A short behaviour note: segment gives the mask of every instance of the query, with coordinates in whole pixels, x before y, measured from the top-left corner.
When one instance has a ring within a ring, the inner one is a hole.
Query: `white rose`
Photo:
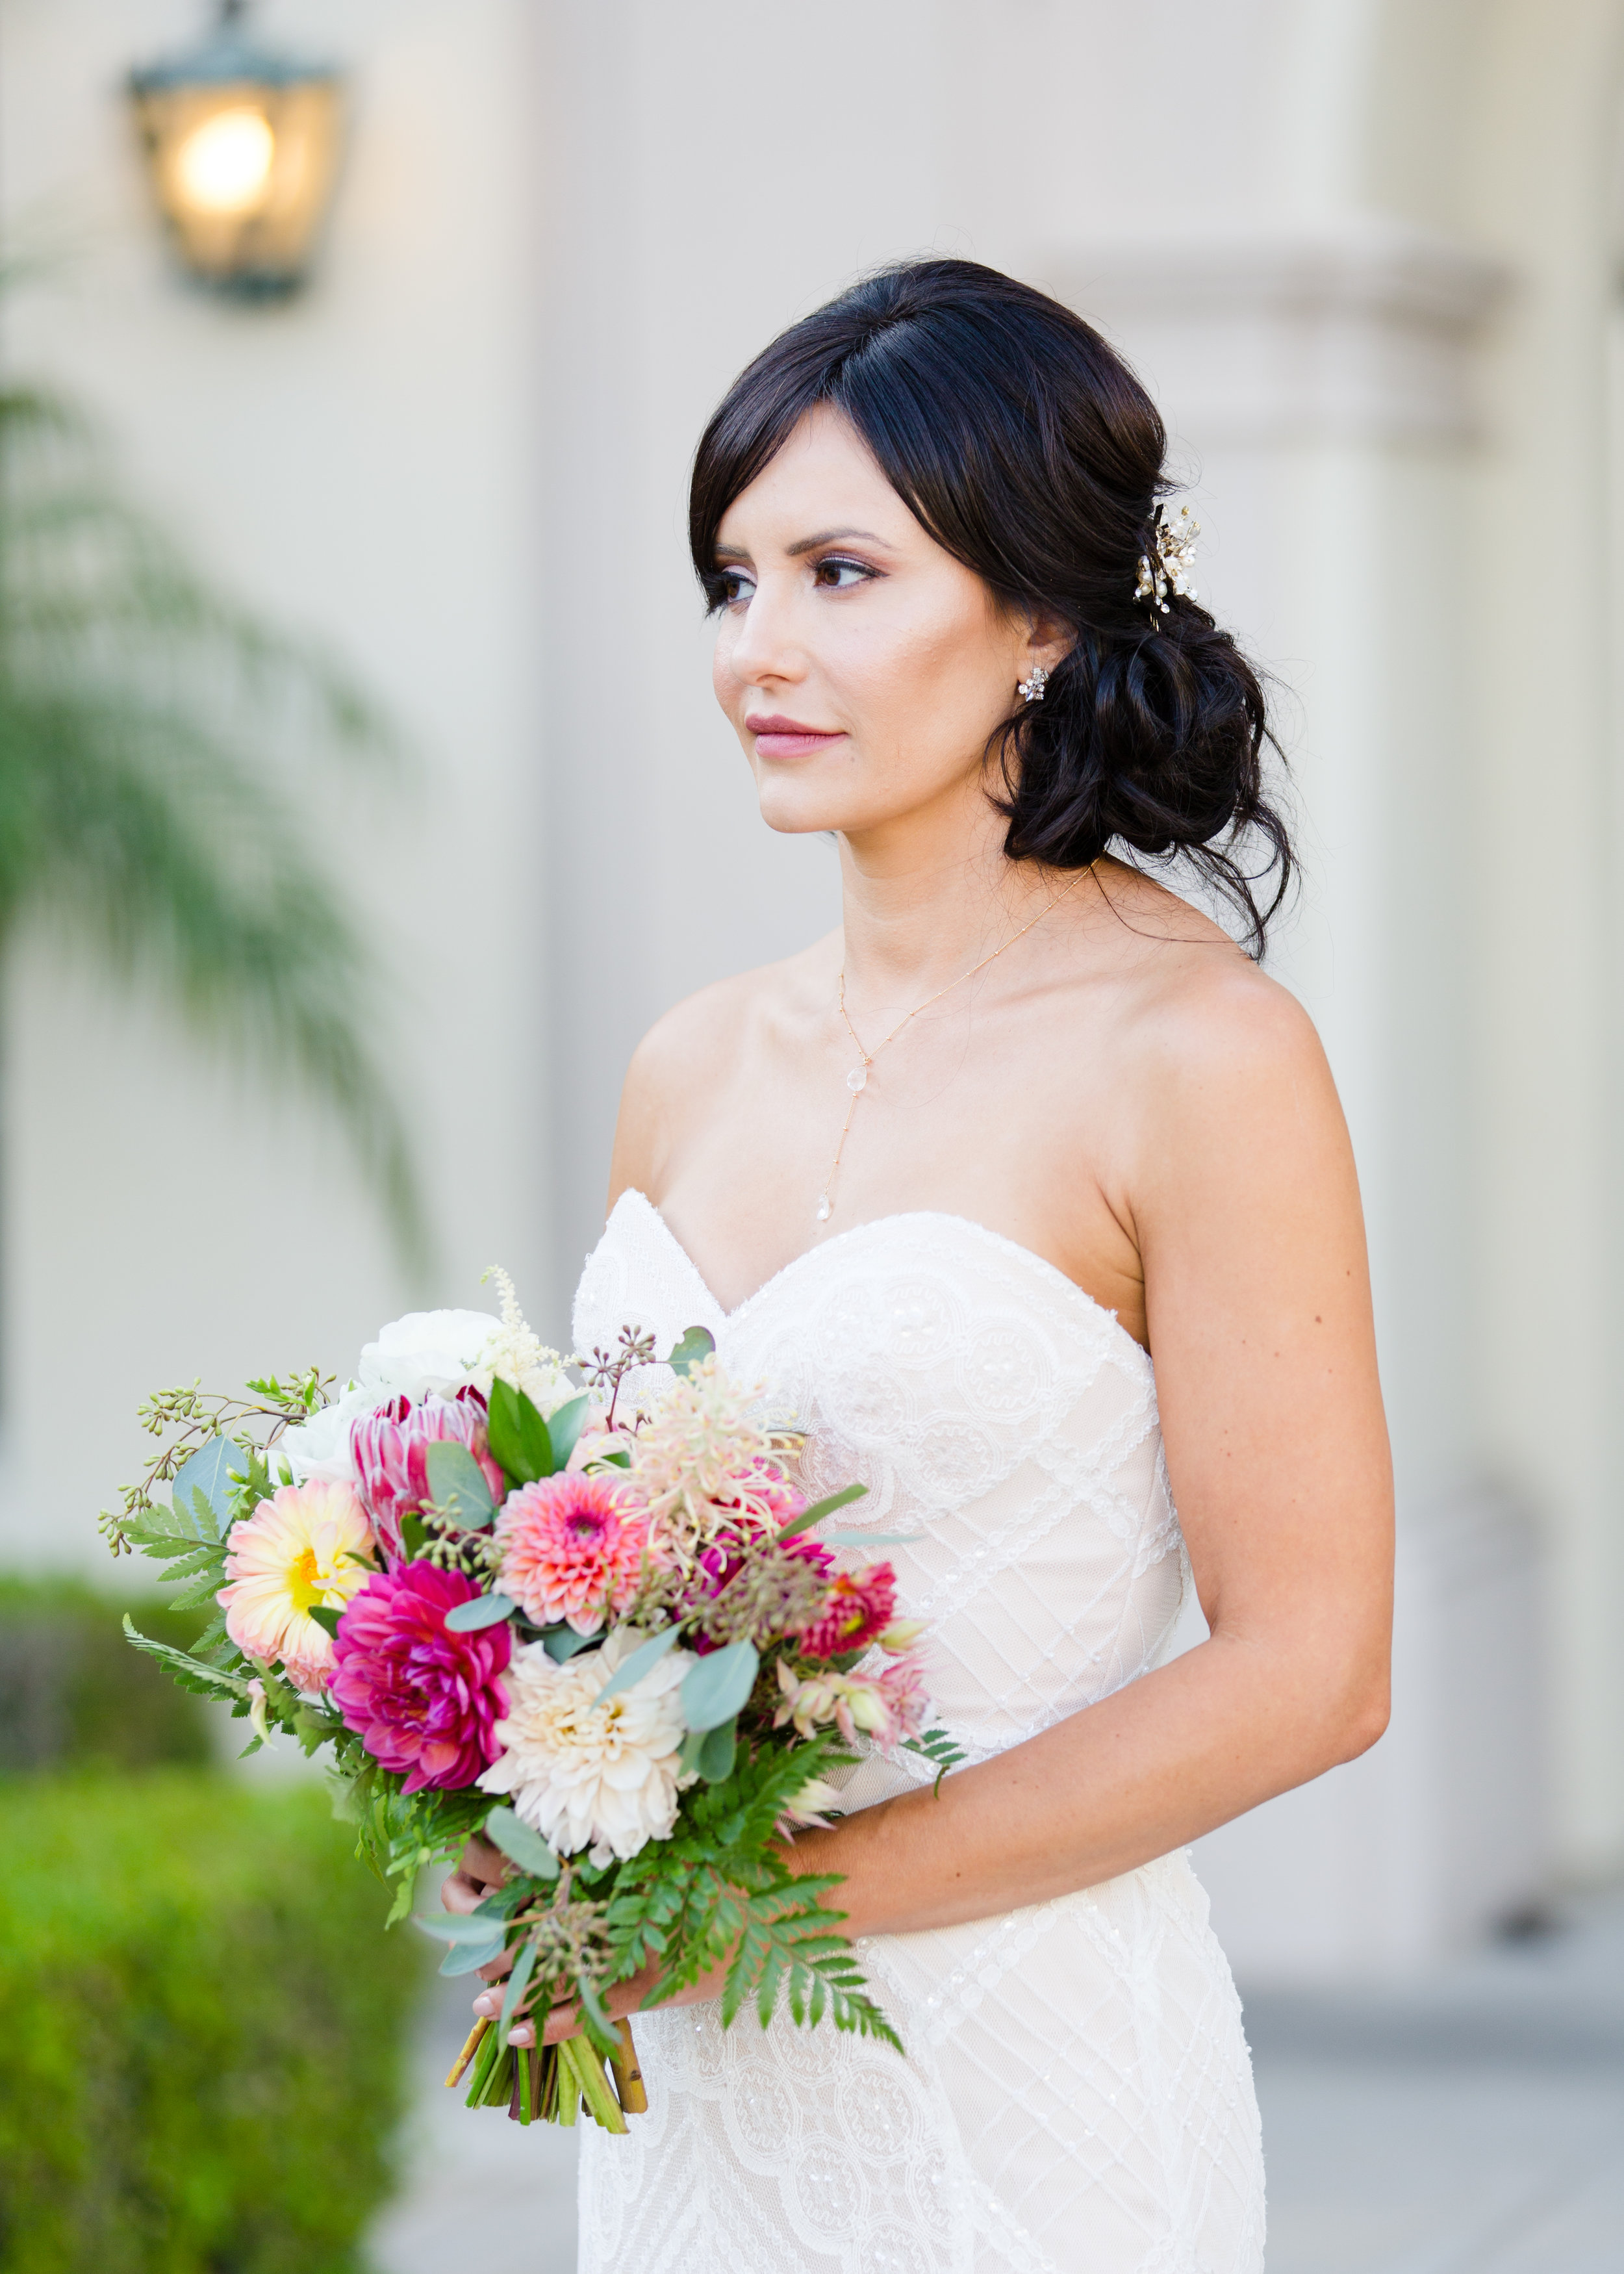
[[[449,1398],[461,1388],[477,1380],[486,1347],[500,1322],[491,1314],[465,1309],[410,1314],[382,1328],[376,1341],[366,1345],[361,1355],[358,1381],[374,1405],[401,1395],[416,1402],[431,1391]]]
[[[352,1423],[373,1411],[384,1399],[353,1381],[338,1398],[314,1414],[309,1421],[284,1433],[271,1449],[270,1463],[274,1475],[285,1460],[297,1484],[312,1480],[354,1483],[357,1480],[350,1448]]]

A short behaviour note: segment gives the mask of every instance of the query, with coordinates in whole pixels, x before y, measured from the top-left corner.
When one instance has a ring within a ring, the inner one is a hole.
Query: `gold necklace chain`
[[[1093,869],[1093,863],[1078,874],[1023,928],[972,968],[906,1013],[871,1051],[866,1050],[853,1024],[846,1003],[846,975],[843,965],[838,981],[838,1010],[861,1061],[847,1073],[846,1082],[852,1096],[827,1178],[814,1212],[816,1222],[824,1223],[832,1215],[832,1195],[847,1137],[859,1102],[868,1084],[868,1073],[879,1056],[914,1018],[974,976],[1041,922]]]

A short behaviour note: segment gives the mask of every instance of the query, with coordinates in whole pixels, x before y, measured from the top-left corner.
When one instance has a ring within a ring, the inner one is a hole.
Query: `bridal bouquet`
[[[511,1876],[470,1916],[418,1916],[416,1924],[449,1946],[440,1972],[464,1975],[511,1957],[499,2022],[477,2024],[447,2082],[470,2076],[468,2103],[571,2124],[582,2105],[611,2131],[644,2105],[628,2025],[607,2013],[609,1989],[652,1962],[658,2002],[724,1965],[723,2022],[752,2001],[764,2027],[782,1996],[798,2024],[821,2021],[898,2042],[822,1899],[838,1877],[794,1874],[784,1855],[797,1826],[823,1824],[838,1796],[827,1776],[869,1747],[913,1749],[943,1772],[960,1757],[928,1720],[914,1623],[897,1619],[891,1566],[838,1570],[831,1549],[889,1545],[883,1535],[813,1530],[866,1489],[856,1484],[808,1506],[790,1479],[800,1441],[759,1419],[761,1392],[728,1380],[703,1329],[690,1329],[668,1355],[673,1386],[648,1405],[631,1404],[627,1377],[655,1362],[653,1340],[625,1329],[615,1350],[567,1362],[537,1341],[501,1272],[502,1315],[442,1310],[386,1326],[342,1394],[319,1373],[251,1382],[240,1400],[188,1389],[157,1393],[140,1416],[162,1449],[102,1524],[114,1554],[138,1549],[167,1563],[177,1605],[215,1613],[190,1653],[127,1633],[188,1689],[224,1700],[252,1726],[251,1753],[276,1728],[328,1755],[340,1813],[357,1826],[359,1850],[395,1888],[388,1924],[410,1915],[417,1878],[481,1832],[511,1863]],[[581,2032],[553,2048],[511,2046],[513,2022],[560,2003],[574,2007]]]

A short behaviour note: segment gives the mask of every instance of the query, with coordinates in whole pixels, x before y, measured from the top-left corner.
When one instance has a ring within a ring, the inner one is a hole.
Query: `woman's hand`
[[[513,1874],[509,1859],[477,1834],[467,1843],[456,1868],[442,1886],[441,1900],[445,1909],[458,1915],[470,1915]],[[659,1980],[659,1969],[652,1964],[610,1989],[604,2000],[611,2017],[616,2019],[639,2011]],[[499,1985],[511,1970],[514,1954],[507,1953],[477,1971],[489,1986],[473,1998],[475,2014],[493,2020],[500,2014],[503,1994]],[[579,2009],[572,2003],[556,2006],[546,2014],[542,2041],[551,2044],[581,2032]],[[716,1998],[721,1993],[726,1969],[721,1968],[664,2003],[684,2005]],[[517,2020],[509,2032],[510,2044],[527,2047],[536,2042],[534,2016]],[[528,2014],[534,1992],[522,2000],[521,2014]]]

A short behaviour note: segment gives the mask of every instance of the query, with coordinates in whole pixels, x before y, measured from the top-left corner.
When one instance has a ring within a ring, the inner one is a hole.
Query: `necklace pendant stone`
[[[827,1221],[832,1213],[831,1203],[829,1193],[825,1193],[819,1196],[815,1211],[816,1220],[820,1223]]]
[[[868,1078],[868,1069],[866,1065],[861,1065],[851,1070],[846,1078],[846,1086],[854,1094],[860,1093],[865,1088]]]

